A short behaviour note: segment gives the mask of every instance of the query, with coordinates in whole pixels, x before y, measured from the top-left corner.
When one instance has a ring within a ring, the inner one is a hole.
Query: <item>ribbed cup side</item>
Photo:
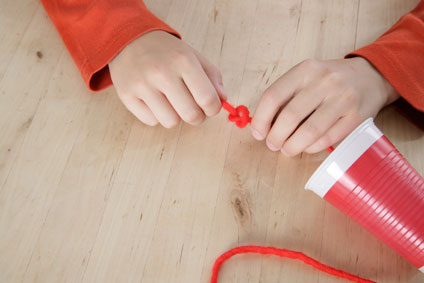
[[[377,141],[355,162],[333,186],[324,198],[331,203],[374,235],[395,250],[418,268],[424,266],[424,179],[395,148],[384,136]]]

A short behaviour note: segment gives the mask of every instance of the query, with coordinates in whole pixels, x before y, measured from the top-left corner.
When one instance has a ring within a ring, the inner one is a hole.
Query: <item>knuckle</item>
[[[168,69],[164,66],[160,64],[154,64],[149,68],[150,76],[151,76],[153,80],[163,82],[165,82],[169,80],[169,73]]]
[[[344,81],[343,75],[338,71],[330,70],[326,69],[328,70],[325,70],[324,79],[325,82],[331,86],[336,86],[340,87],[343,85]]]
[[[320,130],[317,126],[314,125],[309,123],[305,125],[304,132],[305,135],[307,140],[314,140],[319,136],[321,131]]]
[[[133,96],[132,92],[128,91],[119,91],[117,92],[118,96],[124,105],[126,105],[130,103],[131,101],[132,96]]]
[[[143,80],[145,79],[141,79],[131,84],[130,88],[132,93],[133,93],[138,97],[143,97],[146,92],[146,89],[148,89],[148,84]]]
[[[274,104],[277,103],[277,91],[276,91],[271,88],[268,88],[264,93],[262,97],[262,100],[270,104]]]
[[[142,92],[146,89],[146,83],[143,77],[139,78],[137,78],[133,76],[129,76],[128,79],[125,84],[114,85],[117,91],[119,97],[124,98],[131,97],[129,96],[134,96],[134,94]]]
[[[183,67],[190,66],[193,64],[194,56],[190,51],[182,49],[175,51],[174,56],[175,63]]]
[[[294,107],[289,104],[284,108],[282,113],[284,118],[287,122],[287,124],[299,124],[302,119],[301,115],[299,110],[295,109]]]
[[[359,102],[359,98],[356,91],[353,87],[349,87],[345,88],[342,94],[343,102],[346,104],[352,106],[350,107],[355,107]]]
[[[320,62],[319,60],[310,58],[303,61],[299,64],[299,67],[305,70],[311,71],[314,70],[318,69],[320,66]]]

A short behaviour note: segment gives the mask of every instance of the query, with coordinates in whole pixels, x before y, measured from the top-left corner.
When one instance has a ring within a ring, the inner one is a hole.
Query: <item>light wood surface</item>
[[[56,31],[39,2],[34,0],[0,0],[0,282],[207,282],[215,258],[224,251],[238,245],[250,244],[269,245],[301,251],[329,265],[380,282],[424,282],[424,276],[398,255],[340,212],[312,193],[303,189],[304,183],[328,154],[304,155],[289,159],[267,150],[265,145],[252,139],[247,129],[241,130],[227,122],[224,112],[198,127],[183,124],[171,130],[143,126],[124,109],[112,88],[97,94],[88,91]],[[186,40],[221,68],[230,103],[245,104],[254,109],[264,89],[293,65],[307,58],[339,58],[348,52],[371,42],[417,4],[419,0],[225,0],[207,1],[185,0],[148,0],[148,7],[180,32]],[[224,265],[219,282],[344,282],[292,260],[250,255],[234,258]],[[392,109],[386,109],[377,117],[377,124],[420,173],[424,174],[424,135]]]

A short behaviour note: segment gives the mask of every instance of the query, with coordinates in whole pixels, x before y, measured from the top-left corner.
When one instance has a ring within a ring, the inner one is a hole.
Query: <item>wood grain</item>
[[[226,122],[224,112],[196,128],[185,124],[171,130],[145,127],[127,112],[111,88],[99,94],[93,94],[88,91],[58,35],[39,2],[35,0],[1,0],[0,12],[0,282],[207,282],[215,258],[224,251],[237,245],[250,244],[269,245],[301,251],[330,265],[379,282],[423,282],[424,276],[398,255],[336,209],[302,187],[327,154],[304,155],[289,159],[267,150],[265,144],[254,141],[247,130],[241,130]],[[148,0],[146,6],[181,33],[186,41],[204,54],[221,69],[230,102],[255,108],[263,91],[283,73],[302,60],[309,58],[329,59],[337,58],[374,40],[417,4],[419,0],[258,0],[242,1]],[[343,282],[295,261],[250,255],[236,257],[224,265],[219,282]],[[420,173],[424,173],[424,135],[391,108],[379,113],[376,123]]]

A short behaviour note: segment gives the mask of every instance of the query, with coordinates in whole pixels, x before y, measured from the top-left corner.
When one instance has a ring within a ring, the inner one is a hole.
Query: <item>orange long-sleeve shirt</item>
[[[45,0],[41,0],[49,16],[55,25],[82,75],[83,79],[91,90],[96,91],[106,88],[112,84],[108,67],[108,63],[128,44],[141,35],[154,30],[164,30],[179,37],[178,33],[150,12],[142,1],[138,0]]]
[[[141,35],[153,30],[163,30],[179,36],[175,31],[152,14],[140,0],[76,0],[72,1],[62,0],[41,0],[47,12],[58,30],[82,75],[84,80],[91,90],[100,90],[112,84],[107,64],[130,42]],[[406,101],[420,112],[424,112],[424,0],[422,0],[414,10],[404,16],[389,30],[373,43],[347,55],[347,57],[354,56],[362,56],[372,63]]]

